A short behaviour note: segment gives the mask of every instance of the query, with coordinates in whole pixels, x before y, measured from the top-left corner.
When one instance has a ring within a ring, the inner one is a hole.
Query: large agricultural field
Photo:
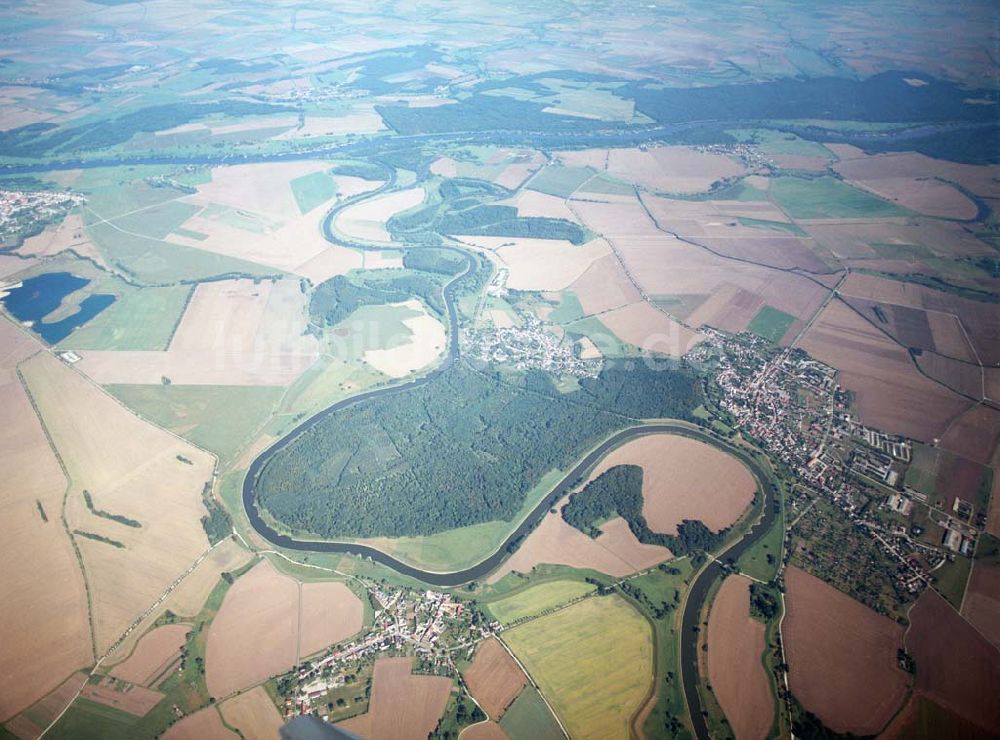
[[[503,639],[522,662],[551,703],[560,719],[574,737],[627,737],[630,717],[640,706],[652,677],[652,644],[649,629],[644,619],[618,596],[590,598],[561,611],[527,623],[504,633]],[[591,688],[599,684],[606,688],[595,695]]]
[[[885,727],[904,701],[909,683],[907,675],[897,665],[896,651],[903,646],[903,630],[901,626],[861,605],[822,581],[793,566],[786,571],[787,592],[786,601],[788,610],[783,631],[789,670],[790,689],[801,703],[829,726],[843,732],[858,734],[876,734]]]
[[[73,0],[52,4],[13,0],[0,9],[0,506],[7,527],[0,541],[0,736],[126,740],[275,737],[302,714],[368,738],[824,737],[830,734],[947,737],[996,735],[1000,628],[1000,130],[996,3],[642,3],[359,3]]]

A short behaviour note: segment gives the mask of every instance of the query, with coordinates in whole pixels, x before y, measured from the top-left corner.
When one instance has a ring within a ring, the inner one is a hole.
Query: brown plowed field
[[[899,433],[923,441],[929,441],[940,436],[955,417],[970,406],[971,402],[921,375],[912,362],[907,351],[889,339],[842,302],[834,299],[826,308],[798,345],[814,357],[840,370],[840,384],[855,394],[855,402],[861,421],[891,433]]]
[[[761,661],[765,649],[764,624],[750,617],[750,581],[744,577],[734,576],[725,579],[712,604],[709,616],[707,641],[709,678],[714,692],[738,740],[753,740],[766,737],[773,721],[774,705],[769,680]]]
[[[996,449],[1000,435],[1000,411],[988,406],[982,405],[972,408],[957,420],[948,430],[941,439],[941,447],[983,464],[988,464]]]
[[[143,717],[164,698],[165,694],[140,686],[131,686],[121,691],[117,690],[109,685],[103,683],[99,685],[87,684],[80,693],[81,697],[106,706],[110,706],[138,717]]]
[[[181,649],[185,644],[191,626],[182,624],[171,624],[157,628],[143,636],[128,659],[113,668],[110,672],[111,676],[137,685],[150,686],[153,681],[161,677],[167,667],[180,657]]]
[[[608,255],[597,260],[570,286],[576,295],[585,313],[590,314],[599,313],[620,307],[638,301],[641,297],[638,291],[628,279],[614,255]]]
[[[907,697],[908,676],[896,666],[896,650],[902,646],[903,628],[891,620],[874,612],[821,580],[795,567],[786,569],[787,613],[783,629],[790,688],[798,700],[833,730],[865,735],[878,733],[890,720]]]
[[[365,737],[389,740],[425,740],[434,729],[445,709],[451,690],[451,680],[445,677],[410,674],[412,658],[381,658],[375,663],[369,712],[338,724],[343,728]]]
[[[363,625],[364,608],[362,602],[344,583],[336,582],[302,583],[301,590],[301,614],[300,621],[301,631],[299,642],[300,657],[308,656],[334,643],[340,642],[360,631]]]
[[[1000,566],[975,562],[971,574],[962,606],[962,613],[994,646],[1000,648]]]
[[[926,589],[909,613],[910,627],[906,635],[906,649],[914,657],[917,667],[916,686],[929,697],[947,709],[982,727],[995,731],[1000,725],[1000,703],[996,700],[1000,693],[1000,652],[975,630],[941,597],[931,589]]]
[[[591,481],[613,466],[627,464],[638,465],[643,468],[644,515],[652,531],[677,534],[677,525],[686,519],[701,520],[710,530],[719,531],[732,525],[752,502],[756,487],[752,475],[738,460],[705,443],[669,434],[655,434],[634,439],[611,452],[599,463],[590,476]]]
[[[473,662],[465,672],[464,677],[470,692],[492,721],[498,721],[511,702],[515,699],[527,682],[526,676],[511,656],[495,638],[489,638],[482,643],[477,650]]]
[[[39,737],[44,729],[48,727],[72,702],[82,688],[86,685],[87,675],[82,672],[77,672],[64,681],[54,690],[30,708],[30,717],[23,713],[19,715],[7,723],[7,727],[24,739]]]
[[[256,687],[250,691],[232,698],[221,705],[220,710],[227,724],[236,728],[242,733],[244,740],[274,740],[279,737],[280,730],[285,722],[263,687]]]
[[[494,722],[484,722],[472,726],[466,729],[462,733],[463,740],[507,740],[508,736],[506,732],[499,725]]]

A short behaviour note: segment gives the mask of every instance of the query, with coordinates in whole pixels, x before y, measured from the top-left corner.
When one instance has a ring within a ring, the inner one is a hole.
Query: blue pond
[[[12,290],[3,299],[4,306],[14,317],[23,322],[31,322],[31,328],[49,344],[54,344],[65,338],[76,328],[84,324],[117,300],[113,294],[95,294],[87,297],[80,303],[79,311],[57,322],[43,323],[43,318],[56,310],[66,296],[87,285],[90,281],[67,272],[53,272],[26,279],[21,286]]]

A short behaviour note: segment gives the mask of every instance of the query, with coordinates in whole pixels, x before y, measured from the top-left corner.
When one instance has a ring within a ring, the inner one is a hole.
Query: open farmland
[[[456,238],[470,246],[493,252],[502,264],[510,269],[506,285],[514,290],[553,291],[565,289],[581,276],[595,261],[611,253],[607,244],[603,239],[596,239],[579,246],[562,239],[519,238],[463,235]]]
[[[845,184],[831,177],[808,179],[792,177],[781,177],[772,181],[771,192],[776,201],[792,218],[801,220],[894,217],[906,215],[908,211],[894,203]]]
[[[526,618],[536,616],[577,599],[592,592],[595,586],[581,581],[557,580],[542,583],[489,603],[487,608],[500,622],[508,625]]]
[[[783,631],[786,659],[790,666],[789,682],[792,692],[805,708],[817,715],[831,729],[863,735],[875,734],[883,729],[903,703],[907,693],[908,677],[896,664],[896,651],[903,645],[903,628],[891,620],[876,613],[820,580],[795,567],[786,569],[787,611]]]
[[[526,684],[527,679],[520,667],[496,638],[488,638],[478,647],[473,661],[463,676],[470,692],[492,721],[498,721],[508,707],[519,694]]]
[[[686,194],[708,190],[714,182],[744,174],[746,170],[738,162],[724,155],[698,151],[692,148],[677,146],[652,147],[645,151],[637,149],[612,149],[607,151],[605,169],[610,175],[636,184],[655,192],[676,193]]]
[[[534,685],[528,684],[509,708],[501,721],[501,727],[512,740],[559,740],[565,738],[564,733]]]
[[[617,595],[587,599],[566,609],[519,626],[504,633],[504,640],[524,665],[573,737],[586,738],[627,738],[629,720],[645,698],[653,672],[652,640],[649,626],[643,617]],[[596,685],[602,688],[597,693],[593,689]]]
[[[707,637],[708,651],[708,679],[736,737],[752,740],[766,737],[771,728],[774,700],[771,695],[770,682],[761,660],[765,649],[764,625],[750,616],[750,581],[744,577],[734,576],[725,579],[712,604],[709,616]]]
[[[190,626],[183,624],[171,624],[156,628],[142,637],[128,658],[114,667],[109,673],[112,677],[143,686],[150,686],[166,677],[167,672],[180,658],[181,650],[185,645]]]
[[[222,698],[289,669],[301,658],[353,635],[361,628],[363,614],[361,601],[342,583],[299,584],[294,580],[277,572],[269,562],[263,561],[238,580],[228,592],[209,630],[206,654],[206,680],[210,695]],[[258,645],[259,649],[247,651],[248,644]]]
[[[40,737],[45,729],[60,715],[87,683],[87,675],[83,671],[74,673],[56,686],[52,691],[10,721],[5,726],[17,736],[26,740],[34,740]]]
[[[529,573],[535,566],[544,563],[596,570],[609,575],[619,577],[636,572],[672,556],[666,548],[640,544],[626,524],[623,531],[615,529],[610,537],[603,534],[595,540],[565,522],[560,514],[549,512],[509,559],[488,578],[489,582],[496,582],[509,572]]]
[[[971,408],[955,420],[942,437],[940,446],[959,455],[981,464],[988,464],[1000,440],[1000,410],[986,405],[978,405]]]
[[[410,315],[402,319],[402,324],[409,332],[409,336],[395,346],[383,349],[372,349],[364,352],[363,359],[376,370],[391,378],[401,378],[427,367],[445,350],[447,339],[444,327],[438,319],[430,315],[424,306],[416,298],[399,305],[409,309]]]
[[[1000,565],[974,561],[962,606],[962,614],[973,625],[996,647],[1000,649]]]
[[[212,705],[185,717],[170,727],[163,736],[163,740],[237,740],[239,736],[224,726],[218,709]]]
[[[220,706],[220,710],[227,725],[236,728],[245,740],[272,740],[277,737],[285,721],[263,687],[256,687],[250,691],[231,698]]]
[[[676,357],[683,356],[701,340],[701,336],[683,326],[644,301],[641,301],[600,314],[600,321],[621,340],[643,350]]]
[[[302,334],[306,325],[305,300],[296,281],[228,280],[199,284],[166,351],[87,351],[77,367],[101,384],[159,384],[164,377],[179,385],[286,385],[294,380],[318,358],[316,339]]]
[[[838,369],[840,385],[853,393],[861,421],[890,433],[904,434],[915,439],[928,441],[941,435],[953,419],[971,405],[968,401],[919,374],[906,350],[893,342],[840,301],[832,301],[799,343],[800,347],[814,357]]]
[[[940,705],[984,729],[992,731],[1000,725],[1000,707],[994,699],[1000,692],[1000,653],[972,627],[941,597],[931,589],[926,589],[909,614],[911,626],[906,635],[906,648],[917,663],[916,688]]]
[[[87,576],[97,651],[101,653],[149,606],[176,577],[185,571],[209,546],[199,519],[207,513],[201,499],[204,484],[212,478],[213,462],[210,456],[165,432],[139,420],[102,391],[50,355],[39,355],[22,366],[24,377],[70,478],[66,517],[71,529],[92,533],[119,543],[121,547],[82,536],[76,538]],[[93,514],[84,503],[82,491],[89,491],[96,507],[137,523],[129,526]]]
[[[392,241],[389,233],[386,229],[386,224],[391,217],[416,206],[423,202],[425,195],[423,188],[415,187],[369,198],[340,212],[334,221],[333,226],[336,230],[350,238],[364,242],[387,243]]]
[[[345,729],[363,737],[382,738],[394,738],[398,740],[424,740],[435,727],[445,709],[451,690],[451,679],[440,676],[415,675],[411,673],[412,657],[380,658],[375,663],[369,709],[367,713],[338,724]]]
[[[5,349],[0,358],[0,461],[5,471],[0,487],[0,512],[6,525],[2,549],[5,575],[0,584],[0,628],[5,648],[0,652],[0,722],[8,719],[56,688],[67,675],[93,661],[85,585],[70,539],[60,522],[63,496],[67,483],[21,382],[14,373],[15,366],[38,346],[5,320],[0,320],[0,344]]]
[[[606,471],[619,465],[637,465],[643,468],[643,513],[652,531],[668,534],[677,534],[677,525],[686,519],[701,520],[710,530],[719,531],[733,525],[751,503],[757,487],[748,470],[736,459],[708,444],[675,435],[659,434],[643,436],[630,441],[608,454],[594,469],[588,480],[594,480]]]

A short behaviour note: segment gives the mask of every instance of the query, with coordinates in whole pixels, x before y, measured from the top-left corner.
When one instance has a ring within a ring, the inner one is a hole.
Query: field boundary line
[[[502,638],[500,634],[495,635],[497,640],[503,647],[524,673],[535,690],[536,690],[560,728],[565,738],[569,740],[570,736],[562,721],[552,706],[531,674],[513,652]]]

